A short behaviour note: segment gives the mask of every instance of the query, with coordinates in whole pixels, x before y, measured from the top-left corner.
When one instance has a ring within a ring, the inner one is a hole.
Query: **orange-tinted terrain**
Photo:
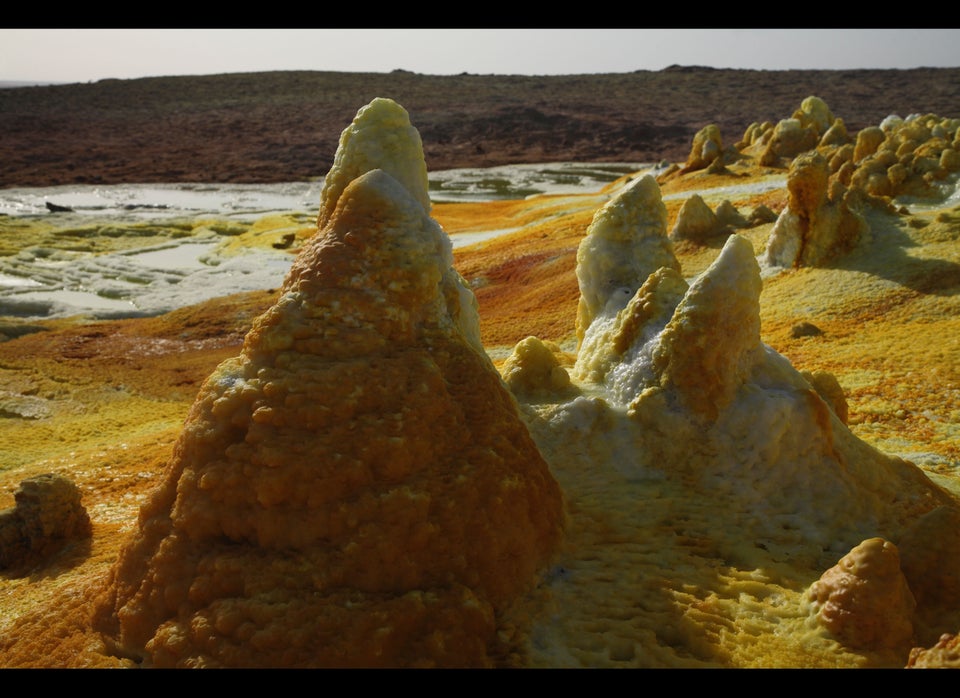
[[[0,666],[130,666],[130,659],[107,651],[88,623],[106,577],[138,524],[138,511],[168,471],[177,440],[204,382],[224,360],[238,355],[255,320],[277,303],[284,278],[274,288],[220,298],[155,317],[118,320],[2,318],[0,351],[0,454],[0,509],[13,506],[18,483],[45,471],[66,475],[79,486],[94,528],[91,539],[69,544],[53,557],[8,569],[0,584]],[[861,211],[871,233],[821,265],[798,264],[763,276],[759,322],[761,340],[800,371],[832,373],[842,390],[845,423],[857,440],[909,461],[953,498],[960,496],[960,368],[960,314],[956,300],[960,282],[960,212],[949,202],[896,204],[874,184],[862,186],[867,203]],[[776,611],[779,595],[791,603],[812,579],[749,566],[717,551],[707,535],[679,534],[673,543],[706,564],[717,587],[700,595],[703,569],[684,581],[641,575],[637,585],[657,585],[656,601],[637,612],[670,629],[650,644],[642,622],[633,635],[616,627],[622,615],[600,597],[597,628],[565,628],[557,636],[573,638],[569,655],[555,654],[551,641],[529,650],[528,617],[543,618],[545,600],[538,595],[526,606],[498,611],[499,633],[509,639],[493,660],[501,666],[832,666],[904,666],[908,658],[901,648],[836,649],[802,617]],[[430,214],[449,236],[492,230],[514,231],[453,251],[453,265],[477,299],[482,344],[496,366],[502,367],[516,344],[530,335],[556,344],[559,363],[572,370],[578,348],[578,250],[598,211],[642,172],[591,194],[536,197],[513,201],[435,204]],[[690,167],[690,133],[680,154],[662,155],[678,166],[657,175],[669,230],[676,228],[683,204],[696,191],[714,211],[726,201],[745,217],[742,225],[722,227],[700,239],[673,239],[673,251],[688,282],[711,268],[734,230],[761,259],[782,214],[802,197],[787,185],[795,155],[768,156],[740,130],[723,134],[726,146],[738,142],[742,155],[723,166]],[[622,503],[612,496],[606,507],[585,476],[560,463],[555,474],[566,494],[574,560],[588,539],[622,535],[612,521]],[[778,617],[801,641],[773,640],[766,650],[754,645],[769,630],[762,618]],[[912,643],[931,648],[941,632],[957,632],[960,627],[939,628],[924,618]],[[540,405],[563,401],[557,396],[520,399],[535,433]],[[303,229],[289,253],[295,255],[308,246],[314,231]],[[631,569],[666,571],[642,555]],[[838,117],[847,117],[842,105],[813,89],[824,100]],[[427,164],[431,164],[430,118],[423,130]],[[797,99],[770,120],[790,118],[800,103]],[[691,508],[687,525],[715,515]],[[737,608],[736,594],[757,594],[753,601]],[[663,503],[677,496],[672,485],[662,485]],[[670,593],[679,615],[664,616]],[[745,219],[765,206],[774,217]],[[778,184],[761,191],[753,185],[769,180]],[[602,586],[602,575],[590,585],[591,595]],[[955,605],[945,617],[960,623]],[[849,128],[848,144],[855,144],[857,129]],[[632,150],[617,161],[645,155]],[[602,649],[583,639],[593,633]],[[843,188],[856,189],[849,175]],[[626,550],[617,563],[632,559]]]

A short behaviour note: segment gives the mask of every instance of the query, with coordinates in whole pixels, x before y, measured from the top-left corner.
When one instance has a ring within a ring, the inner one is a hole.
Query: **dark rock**
[[[811,323],[807,322],[801,322],[791,328],[790,336],[795,339],[801,337],[818,336],[823,335],[823,331]]]
[[[272,247],[278,249],[288,249],[294,242],[297,236],[293,233],[286,233],[280,241],[273,243]]]

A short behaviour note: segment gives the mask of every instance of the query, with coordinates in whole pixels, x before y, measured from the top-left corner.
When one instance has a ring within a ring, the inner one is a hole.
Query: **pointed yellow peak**
[[[679,264],[674,255],[672,245],[667,236],[667,214],[658,184],[652,176],[646,175],[629,185],[597,212],[578,250],[576,271],[581,294],[577,320],[577,333],[581,342],[588,327],[600,315],[613,316],[626,305],[650,274],[663,267],[679,270]]]
[[[431,207],[428,191],[427,173],[420,134],[410,121],[407,111],[395,101],[385,98],[376,98],[358,111],[352,123],[342,132],[333,165],[326,176],[321,198],[318,227],[322,229],[328,222],[344,189],[355,179],[374,169],[380,169],[391,175],[429,212]]]

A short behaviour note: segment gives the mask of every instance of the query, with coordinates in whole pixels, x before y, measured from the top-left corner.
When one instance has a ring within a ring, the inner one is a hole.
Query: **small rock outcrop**
[[[732,228],[742,228],[749,227],[751,224],[729,200],[723,200],[716,208],[715,214],[720,224],[725,227]]]
[[[808,594],[819,622],[845,645],[856,649],[891,650],[910,647],[913,639],[913,619],[916,603],[900,567],[900,557],[896,546],[881,538],[870,538],[854,548],[810,587]]]
[[[81,493],[74,483],[65,477],[54,474],[44,474],[22,481],[14,494],[16,506],[0,512],[0,569],[6,569],[37,560],[56,551],[68,542],[89,537],[92,532],[90,519],[81,501]]]
[[[829,132],[829,142],[834,142],[840,139],[842,125],[831,131],[835,124],[835,118],[826,103],[818,97],[810,96],[803,100],[799,108],[790,118],[779,121],[769,134],[760,141],[763,149],[758,158],[760,164],[766,166],[782,166],[798,155],[816,148]]]
[[[818,266],[850,250],[869,234],[869,225],[851,202],[853,196],[841,182],[831,178],[829,163],[819,152],[813,151],[795,157],[790,167],[787,180],[788,205],[781,213],[771,232],[764,255],[767,265],[783,267]]]
[[[526,338],[517,344],[511,354],[505,361],[501,371],[504,381],[514,394],[534,399],[541,394],[556,394],[569,390],[571,386],[570,376],[567,370],[561,363],[561,352],[559,346],[552,342],[545,342],[536,337]]]
[[[689,172],[706,169],[720,158],[721,164],[724,151],[720,130],[718,126],[713,123],[704,127],[695,134],[688,157],[683,170]]]
[[[766,142],[766,146],[759,158],[759,163],[764,166],[775,167],[783,165],[798,154],[806,152],[815,148],[819,141],[818,133],[810,127],[805,127],[799,119],[792,118],[779,121],[774,128],[772,133]]]
[[[923,199],[942,198],[949,190],[945,185],[946,178],[960,171],[960,119],[946,119],[933,114],[924,114],[901,119],[897,117],[888,118],[881,126],[864,129],[858,135],[853,160],[855,167],[849,173],[850,186],[859,188],[870,195],[878,197],[912,196]]]
[[[684,240],[700,243],[717,236],[727,230],[726,225],[720,221],[716,213],[710,208],[699,194],[693,194],[685,200],[677,216],[674,226],[670,232],[669,237],[675,241]]]

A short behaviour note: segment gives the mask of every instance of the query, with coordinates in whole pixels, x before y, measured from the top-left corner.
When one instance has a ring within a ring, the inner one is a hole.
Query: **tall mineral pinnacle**
[[[843,552],[867,538],[881,536],[892,541],[907,540],[904,575],[911,586],[949,588],[953,578],[943,560],[955,561],[955,545],[931,552],[931,536],[918,526],[929,518],[931,529],[949,530],[953,514],[928,515],[931,511],[957,512],[957,504],[911,463],[879,452],[857,439],[814,385],[761,339],[760,297],[763,284],[756,252],[748,237],[732,234],[712,264],[687,284],[672,257],[664,255],[660,226],[604,225],[599,213],[579,250],[577,272],[582,291],[580,320],[589,318],[572,373],[578,391],[545,422],[551,431],[549,440],[537,433],[538,443],[563,441],[565,424],[577,435],[568,447],[589,454],[608,452],[610,443],[630,444],[618,452],[616,470],[630,478],[646,478],[658,471],[713,499],[726,501],[738,535],[762,555],[780,556],[788,548],[790,560],[825,569]],[[658,221],[662,203],[652,186],[645,196],[621,197],[607,204],[620,221]],[[589,441],[582,424],[597,424],[598,435]],[[940,609],[954,597],[949,593],[932,606]],[[799,532],[790,521],[803,511]]]
[[[337,158],[337,171],[358,173],[321,218],[327,222],[301,252],[283,285],[279,301],[255,321],[239,356],[220,365],[203,386],[185,424],[163,482],[142,508],[138,533],[121,553],[96,621],[113,653],[156,667],[485,666],[499,650],[496,614],[530,586],[559,543],[562,520],[561,494],[493,366],[464,329],[477,323],[451,269],[450,241],[410,186],[382,169],[367,169],[375,158],[365,150],[359,163],[351,159],[353,140],[345,139]],[[397,153],[417,153],[402,122],[393,133],[390,164],[407,173],[418,168]],[[357,115],[367,134],[377,130],[370,117],[385,113],[388,129],[396,124],[394,104],[379,100]]]
[[[682,402],[695,413],[713,419],[732,401],[737,390],[747,379],[762,351],[760,341],[760,293],[762,286],[759,269],[750,242],[741,236],[731,235],[717,259],[690,287],[661,336],[653,357],[654,370],[661,375],[661,384],[675,388]]]
[[[321,197],[318,227],[323,229],[333,212],[343,190],[357,177],[373,169],[382,169],[397,179],[422,206],[428,212],[432,209],[428,193],[428,179],[420,134],[411,123],[406,109],[388,98],[377,98],[359,110],[353,122],[342,132],[333,165],[326,176]]]
[[[581,292],[576,323],[578,338],[582,341],[587,328],[600,315],[614,315],[625,306],[649,275],[662,266],[680,270],[667,234],[667,214],[657,182],[652,176],[646,175],[633,182],[597,212],[578,249],[576,271]]]

